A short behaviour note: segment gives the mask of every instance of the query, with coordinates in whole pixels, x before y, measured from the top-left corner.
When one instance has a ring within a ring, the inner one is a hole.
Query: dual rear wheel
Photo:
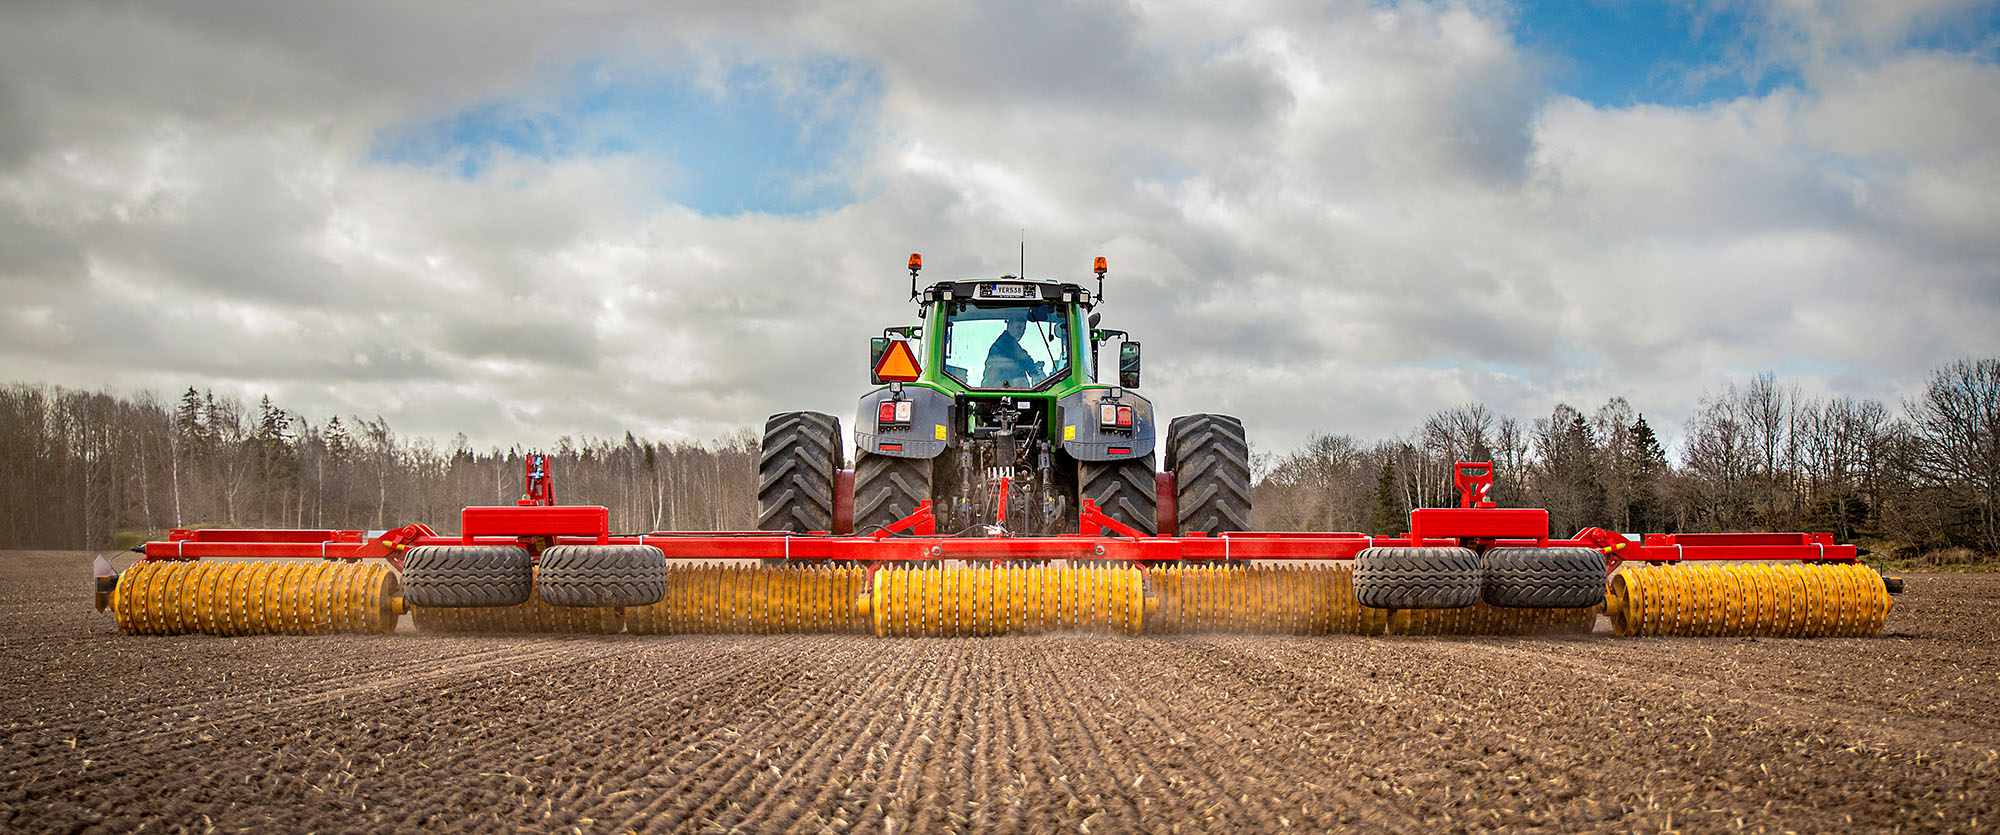
[[[663,597],[668,576],[666,557],[658,548],[644,545],[565,545],[543,549],[538,564],[525,548],[514,546],[427,546],[410,549],[403,560],[404,601],[419,607],[456,608],[508,607],[526,603],[533,595],[549,605],[579,607],[626,607],[650,605]]]
[[[1358,602],[1365,607],[1389,609],[1437,609],[1460,608],[1480,602],[1500,608],[1587,608],[1604,602],[1607,566],[1601,553],[1591,548],[1492,548],[1483,554],[1459,547],[1384,547],[1363,549],[1354,560],[1354,585]]]

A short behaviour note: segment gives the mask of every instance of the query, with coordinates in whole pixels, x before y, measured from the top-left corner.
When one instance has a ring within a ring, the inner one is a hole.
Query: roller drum
[[[230,636],[265,634],[380,633],[393,631],[398,618],[400,584],[395,573],[381,563],[340,563],[320,561],[234,562],[198,560],[190,561],[141,561],[120,575],[109,604],[120,629],[129,634],[209,634]]]
[[[1881,631],[1893,603],[1879,574],[1865,565],[1749,564],[1668,565],[1664,566],[1627,565],[1611,577],[1606,606],[1618,635],[1823,637],[1875,635]]]
[[[646,634],[752,634],[865,632],[868,622],[855,599],[866,592],[867,569],[856,567],[725,566],[679,566],[668,568],[664,595],[658,603],[626,610],[626,625],[631,632]]]

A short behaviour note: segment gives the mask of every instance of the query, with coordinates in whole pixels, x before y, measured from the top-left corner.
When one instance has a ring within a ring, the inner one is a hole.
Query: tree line
[[[1862,539],[1895,543],[1917,553],[1953,548],[2000,555],[2000,358],[1961,359],[1934,370],[1922,394],[1901,405],[1900,414],[1878,400],[1840,396],[1829,399],[1802,396],[1797,386],[1765,373],[1742,385],[1730,384],[1700,402],[1673,456],[1646,420],[1625,398],[1614,397],[1591,413],[1558,403],[1549,415],[1524,422],[1474,403],[1437,411],[1406,436],[1367,443],[1345,435],[1314,435],[1299,450],[1258,456],[1254,489],[1258,527],[1277,530],[1352,530],[1383,534],[1404,532],[1410,508],[1455,505],[1452,465],[1457,461],[1492,461],[1498,473],[1491,498],[1503,506],[1545,506],[1557,536],[1594,526],[1629,533],[1798,530],[1830,531],[1843,541]]]
[[[172,403],[146,392],[132,398],[27,384],[0,387],[0,471],[13,475],[0,485],[0,548],[100,548],[125,545],[176,527],[245,527],[383,530],[421,522],[443,533],[455,533],[462,506],[511,504],[522,496],[524,448],[473,450],[462,433],[445,449],[424,438],[403,439],[383,420],[335,416],[316,424],[263,398],[253,410],[230,398],[190,388]],[[754,526],[758,438],[746,431],[707,443],[641,441],[628,432],[622,440],[561,438],[547,451],[559,501],[605,505],[617,533],[669,529],[742,529]]]
[[[1522,421],[1474,403],[1441,410],[1403,437],[1372,441],[1319,433],[1295,450],[1256,456],[1255,524],[1267,530],[1356,530],[1388,535],[1404,531],[1410,508],[1454,505],[1452,466],[1455,461],[1492,461],[1498,474],[1491,498],[1503,506],[1545,506],[1558,536],[1592,525],[1628,533],[1777,530],[1830,531],[1843,540],[1885,540],[1923,551],[1950,548],[2000,552],[2000,358],[1958,360],[1935,370],[1920,395],[1894,409],[1879,401],[1849,397],[1811,398],[1769,373],[1703,398],[1673,453],[1629,401],[1615,397],[1589,414],[1561,403],[1547,416]],[[16,382],[0,392],[0,524],[0,547],[101,549],[177,527],[210,526],[380,530],[418,521],[450,534],[464,505],[510,503],[520,496],[523,448],[473,450],[462,434],[442,449],[426,438],[401,438],[382,418],[332,417],[317,424],[264,398],[253,408],[191,388],[172,401],[144,392],[133,398]],[[759,438],[748,429],[707,443],[562,437],[548,453],[560,500],[606,505],[616,531],[753,528]]]

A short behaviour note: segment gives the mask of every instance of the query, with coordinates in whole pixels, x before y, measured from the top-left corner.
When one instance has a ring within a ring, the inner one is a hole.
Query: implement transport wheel
[[[1251,478],[1247,437],[1241,421],[1228,415],[1197,414],[1174,418],[1168,430],[1166,468],[1175,474],[1177,529],[1182,536],[1192,533],[1214,534],[1251,529]]]
[[[1481,599],[1490,606],[1510,608],[1579,608],[1595,606],[1604,603],[1607,575],[1603,553],[1591,548],[1492,548],[1482,555],[1483,581]]]
[[[799,533],[833,530],[836,473],[842,466],[841,438],[838,418],[818,412],[791,412],[774,415],[766,423],[759,466],[758,523],[759,530]]]
[[[408,605],[428,607],[499,607],[520,605],[529,599],[533,587],[532,560],[527,550],[517,546],[420,546],[409,550],[404,556],[402,573],[403,595]]]
[[[1470,606],[1480,600],[1481,572],[1479,555],[1469,549],[1453,547],[1377,547],[1361,550],[1354,560],[1353,585],[1358,602],[1363,606],[1382,609],[1450,609]]]
[[[588,607],[632,607],[649,605],[662,600],[669,574],[665,556],[660,549],[645,545],[579,545],[551,547],[542,552],[536,579],[536,592],[542,601],[555,606]]]
[[[1157,479],[1154,467],[1154,456],[1150,453],[1135,459],[1098,462],[1078,461],[1078,498],[1091,500],[1106,515],[1149,536],[1157,533]]]
[[[856,534],[865,534],[889,525],[908,516],[916,510],[918,504],[931,498],[932,459],[901,458],[858,452],[854,478],[854,529]]]

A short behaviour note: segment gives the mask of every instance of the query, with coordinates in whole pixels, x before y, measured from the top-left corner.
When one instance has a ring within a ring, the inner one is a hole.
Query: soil
[[[307,637],[126,637],[90,606],[87,553],[2,552],[0,569],[0,830],[445,831],[1077,831],[1454,830],[1991,830],[2000,797],[2000,575],[1911,575],[1883,636],[1866,639],[1615,638],[1607,633],[1571,638],[1462,638],[1201,636],[1146,638],[1063,635],[985,639],[879,639],[861,636],[478,636],[416,634]]]

